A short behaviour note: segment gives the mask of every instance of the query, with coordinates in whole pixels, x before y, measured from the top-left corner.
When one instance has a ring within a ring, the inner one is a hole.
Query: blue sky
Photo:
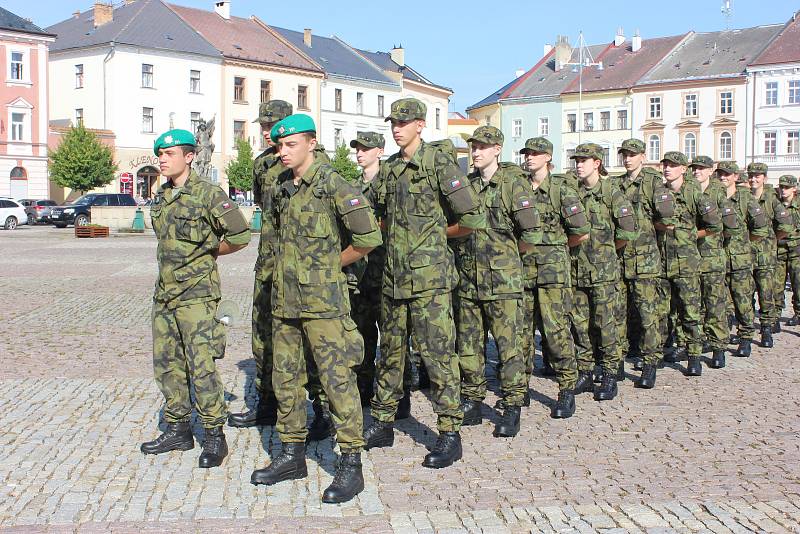
[[[643,38],[680,34],[688,30],[711,31],[725,29],[728,21],[721,13],[722,0],[674,0],[650,3],[643,0],[572,0],[552,1],[530,0],[486,1],[464,0],[456,2],[409,0],[402,2],[309,1],[302,9],[298,1],[285,3],[259,0],[231,0],[232,15],[244,17],[254,14],[269,24],[300,30],[309,26],[316,34],[327,36],[336,35],[355,46],[372,50],[390,50],[394,44],[402,44],[406,51],[406,62],[437,83],[454,89],[450,110],[462,111],[511,80],[516,70],[530,68],[542,57],[543,44],[555,42],[556,35],[565,34],[574,44],[581,29],[589,45],[610,42],[621,25],[627,38],[638,28]],[[732,0],[734,8],[729,24],[733,28],[786,22],[800,7],[798,0]],[[77,9],[84,11],[91,8],[94,0],[3,0],[2,7],[45,27],[67,18]],[[172,3],[207,9],[213,9],[213,0],[176,0]]]

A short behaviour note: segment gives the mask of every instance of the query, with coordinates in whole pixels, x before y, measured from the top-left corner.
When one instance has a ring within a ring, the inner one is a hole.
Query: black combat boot
[[[620,362],[617,371],[615,378],[616,378],[617,382],[621,382],[625,380],[626,376],[624,364],[624,357]]]
[[[551,411],[551,418],[568,418],[575,414],[575,398],[573,390],[561,390],[559,392],[557,401]]]
[[[648,389],[652,389],[655,385],[656,380],[657,366],[650,364],[644,364],[641,376],[636,386],[640,388]]]
[[[426,390],[430,389],[431,385],[430,378],[426,367],[421,358],[420,358],[418,367],[419,377],[419,390]]]
[[[364,481],[362,472],[361,453],[342,453],[335,475],[331,484],[323,491],[322,501],[325,503],[341,503],[349,501],[364,489]]]
[[[284,443],[282,453],[277,457],[265,468],[253,471],[251,478],[251,483],[255,485],[261,484],[268,485],[272,485],[282,481],[297,479],[301,479],[307,477],[307,468],[305,454],[306,448],[304,443]]]
[[[374,388],[372,384],[368,385],[360,384],[358,386],[361,405],[362,407],[366,407],[370,406],[372,399],[374,395]]]
[[[720,349],[715,349],[713,352],[711,361],[710,362],[710,367],[717,369],[724,368],[726,364],[725,358],[725,354],[724,350]]]
[[[174,450],[185,451],[190,450],[194,448],[194,441],[193,436],[189,422],[181,422],[167,424],[167,429],[153,441],[142,443],[140,447],[141,452],[145,454],[160,454]]]
[[[774,344],[773,340],[771,327],[766,326],[761,328],[761,346],[765,348],[773,348]]]
[[[482,402],[480,401],[469,399],[463,399],[460,408],[464,414],[462,426],[471,426],[480,425],[482,422],[482,415],[481,410]]]
[[[772,331],[774,335],[782,332],[781,324],[780,320],[778,320],[774,323]]]
[[[411,415],[411,404],[410,391],[405,391],[404,395],[400,400],[398,404],[398,408],[395,416],[395,420],[400,420],[409,418]]]
[[[256,406],[244,412],[230,414],[228,418],[228,425],[232,427],[243,428],[257,426],[274,426],[277,421],[277,410],[278,406],[276,397],[272,396],[264,400],[260,400]]]
[[[644,365],[644,358],[640,357],[636,359],[635,359],[633,363],[633,369],[637,371],[641,371],[643,369]]]
[[[363,436],[365,441],[365,449],[368,450],[374,448],[392,447],[394,442],[393,423],[374,420],[372,424],[366,429]]]
[[[526,390],[523,396],[523,407],[530,407],[531,401],[530,389],[526,386]]]
[[[800,325],[800,317],[796,314],[790,318],[786,321],[787,326],[796,326]]]
[[[578,377],[574,391],[576,395],[581,393],[593,391],[594,387],[593,379],[591,371],[578,371]]]
[[[597,384],[601,382],[603,377],[603,372],[602,368],[598,365],[595,365],[592,372],[592,377],[593,383]]]
[[[749,339],[741,339],[740,341],[735,355],[739,357],[750,357],[752,350],[751,345],[752,341]]]
[[[687,366],[685,373],[686,376],[701,376],[702,372],[702,367],[701,362],[699,356],[689,356]]]
[[[494,433],[494,437],[513,437],[517,435],[520,429],[520,424],[521,408],[518,406],[505,406],[502,416],[495,428]]]
[[[224,433],[221,426],[212,428],[205,429],[205,439],[203,443],[203,451],[199,457],[198,464],[199,468],[210,468],[219,466],[228,454],[228,448]]]
[[[308,432],[306,442],[321,441],[327,439],[334,433],[334,426],[331,415],[328,409],[317,403],[313,403],[312,406],[315,416],[308,429]]]
[[[459,432],[441,432],[431,452],[425,456],[422,466],[437,469],[447,467],[451,465],[462,458],[462,451],[461,440]]]
[[[613,400],[616,396],[618,392],[617,380],[614,374],[606,371],[603,375],[601,383],[594,391],[594,399],[598,401]]]

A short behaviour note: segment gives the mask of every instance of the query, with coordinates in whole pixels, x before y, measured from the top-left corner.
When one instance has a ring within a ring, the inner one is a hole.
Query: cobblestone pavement
[[[534,377],[532,406],[523,412],[523,431],[513,440],[492,438],[494,393],[486,399],[484,425],[463,429],[464,460],[445,470],[422,469],[420,461],[435,438],[433,412],[422,391],[413,395],[412,419],[398,423],[396,446],[363,454],[366,490],[351,503],[322,506],[319,493],[331,481],[336,455],[329,441],[309,449],[309,478],[268,487],[249,484],[250,471],[266,464],[280,445],[273,429],[225,429],[232,452],[220,469],[202,470],[195,467],[199,450],[156,456],[140,455],[138,444],[155,436],[161,397],[152,379],[149,304],[155,272],[155,240],[148,236],[116,236],[106,239],[76,240],[70,230],[26,227],[0,234],[0,305],[6,318],[0,328],[0,529],[12,532],[399,532],[800,532],[800,362],[800,329],[786,328],[770,352],[756,347],[750,359],[729,358],[725,370],[704,369],[702,378],[686,379],[677,365],[659,372],[657,387],[652,391],[635,390],[630,379],[621,384],[618,400],[601,404],[581,394],[576,415],[568,420],[551,420],[548,411],[558,389],[553,381]],[[239,411],[249,394],[255,367],[249,353],[249,309],[255,246],[221,260],[224,295],[240,304],[244,315],[230,331],[228,354],[220,365],[231,410]]]

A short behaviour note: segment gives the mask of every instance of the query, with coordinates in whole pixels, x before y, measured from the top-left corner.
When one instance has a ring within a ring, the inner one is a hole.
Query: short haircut
[[[192,153],[196,154],[196,146],[192,145],[178,145],[181,149],[184,156],[190,153]]]
[[[308,140],[314,140],[317,138],[316,133],[317,132],[303,132],[307,139]]]

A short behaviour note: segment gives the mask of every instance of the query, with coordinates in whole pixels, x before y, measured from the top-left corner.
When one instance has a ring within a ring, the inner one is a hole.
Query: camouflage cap
[[[733,174],[739,174],[740,170],[736,162],[732,161],[720,161],[717,165],[716,171],[714,171],[718,173]]]
[[[525,154],[529,152],[536,152],[548,154],[552,156],[553,152],[553,144],[549,140],[544,137],[535,137],[527,140],[524,148],[520,150],[520,154]]]
[[[690,166],[692,167],[709,168],[713,168],[714,164],[713,159],[707,156],[697,156],[692,159]]]
[[[467,140],[468,143],[477,142],[493,145],[502,145],[504,140],[504,135],[499,129],[493,126],[484,125],[477,128]]]
[[[792,175],[786,174],[788,175],[782,175],[779,179],[779,186],[786,187],[797,187],[798,181],[796,177]]]
[[[185,145],[188,146],[196,146],[196,140],[194,135],[189,131],[181,129],[173,129],[164,133],[155,140],[153,149],[156,156],[158,156],[159,149]]]
[[[275,123],[293,114],[293,109],[291,104],[283,100],[271,100],[266,102],[262,102],[259,107],[259,117],[252,122],[271,123]]]
[[[310,116],[303,114],[295,114],[287,117],[275,124],[270,131],[270,138],[274,144],[281,138],[296,134],[310,132],[316,132],[316,128],[313,120]]]
[[[350,147],[355,148],[360,145],[366,148],[385,148],[385,139],[383,135],[379,133],[370,131],[358,131],[356,139],[350,141]]]
[[[390,115],[385,118],[385,121],[393,120],[406,121],[417,119],[425,120],[427,115],[427,107],[423,102],[415,98],[403,98],[392,103],[391,108]]]
[[[661,159],[661,163],[668,162],[674,163],[679,165],[688,166],[689,164],[688,158],[682,152],[676,151],[667,151]]]
[[[641,154],[645,153],[646,147],[645,143],[641,140],[635,138],[624,140],[617,152],[627,151],[636,154]]]
[[[760,163],[752,162],[747,167],[747,174],[767,174],[768,170],[768,165],[764,163]]]
[[[591,158],[602,161],[604,156],[604,150],[601,146],[594,143],[585,143],[577,146],[574,153],[569,159],[587,158]]]
[[[738,174],[737,180],[737,184],[747,184],[748,180],[747,172],[741,171]]]

